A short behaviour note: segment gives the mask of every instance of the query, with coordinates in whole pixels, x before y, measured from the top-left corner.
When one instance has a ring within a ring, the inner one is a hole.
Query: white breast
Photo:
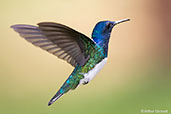
[[[107,58],[104,59],[99,63],[96,65],[95,66],[93,69],[88,72],[89,73],[84,74],[84,78],[80,80],[80,83],[78,84],[83,84],[83,83],[91,81],[95,76],[104,66],[107,61]]]

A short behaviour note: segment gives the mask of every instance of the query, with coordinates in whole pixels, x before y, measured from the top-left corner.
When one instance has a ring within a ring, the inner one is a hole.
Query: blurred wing
[[[15,31],[19,33],[21,37],[25,38],[26,40],[30,42],[34,45],[39,47],[47,51],[60,58],[61,59],[65,60],[73,66],[75,66],[78,64],[82,66],[86,63],[85,62],[89,59],[89,54],[88,50],[93,49],[95,46],[95,44],[91,39],[84,35],[64,25],[56,23],[48,22],[44,22],[37,24],[40,26],[24,25],[15,25],[11,26]]]

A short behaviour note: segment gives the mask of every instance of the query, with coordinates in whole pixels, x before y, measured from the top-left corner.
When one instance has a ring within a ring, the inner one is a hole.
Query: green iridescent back
[[[67,86],[71,86],[68,88],[75,89],[77,87],[80,81],[80,80],[84,78],[84,74],[87,73],[95,67],[95,65],[105,58],[104,52],[102,47],[101,49],[101,47],[97,45],[91,46],[86,45],[88,49],[86,53],[87,54],[89,55],[89,59],[88,60],[85,64],[84,66],[77,65],[72,73],[63,85],[61,89],[62,90],[66,91],[65,92],[69,91],[69,89],[64,89],[69,87]]]

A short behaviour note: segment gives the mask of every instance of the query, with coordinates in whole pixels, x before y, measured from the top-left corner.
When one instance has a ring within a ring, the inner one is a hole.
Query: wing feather
[[[71,28],[61,24],[50,22],[42,22],[44,23],[39,23],[38,26],[28,25],[22,25],[20,24],[11,26],[15,31],[19,33],[19,35],[34,45],[39,47],[45,50],[61,59],[65,60],[73,66],[80,65],[84,65],[86,61],[87,61],[89,57],[89,53],[87,53],[87,47],[94,48],[95,44],[91,39],[80,33],[72,29]]]

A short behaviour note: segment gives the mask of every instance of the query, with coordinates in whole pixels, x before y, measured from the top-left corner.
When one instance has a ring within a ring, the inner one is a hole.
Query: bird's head
[[[99,44],[105,41],[109,41],[110,35],[112,30],[114,26],[120,23],[131,20],[129,19],[122,19],[124,20],[114,21],[102,21],[98,22],[93,30],[92,37],[95,42]]]

